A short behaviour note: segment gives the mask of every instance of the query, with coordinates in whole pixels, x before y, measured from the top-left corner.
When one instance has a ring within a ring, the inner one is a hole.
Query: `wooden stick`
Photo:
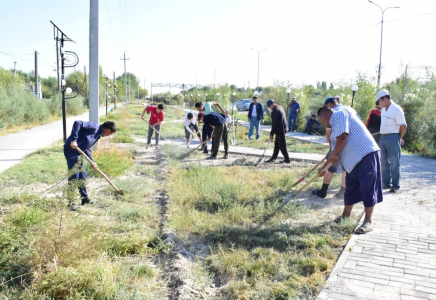
[[[311,169],[302,177],[291,186],[292,187],[296,186],[297,185],[301,182],[308,176],[318,167],[327,159],[328,153],[327,154],[317,165],[316,165]]]
[[[158,131],[153,127],[151,127],[151,124],[145,120],[143,119],[141,119],[149,125],[149,127],[150,127],[161,137],[166,141],[171,144],[173,144],[172,142],[167,139],[163,136],[162,136],[160,132]]]
[[[192,150],[191,149],[191,153],[192,153],[199,148],[200,148],[200,146],[204,146],[208,141],[207,142],[207,137],[204,142],[203,140],[203,142],[199,144],[199,146],[198,146]],[[214,134],[214,130],[215,130],[214,128],[211,134],[211,136],[212,138]]]
[[[292,194],[290,198],[290,199],[293,198],[304,189],[310,184],[317,179],[320,175],[318,172],[314,177],[303,186]],[[333,164],[331,161],[320,173],[322,173],[328,170]]]
[[[125,193],[121,190],[119,190],[111,180],[97,167],[95,170],[100,173],[101,176],[105,178],[108,183],[120,194],[124,194]],[[78,147],[76,148],[75,148],[91,165],[96,164]]]

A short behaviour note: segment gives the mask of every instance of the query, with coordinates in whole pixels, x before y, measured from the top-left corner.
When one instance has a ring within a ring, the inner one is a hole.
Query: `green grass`
[[[219,167],[194,165],[186,166],[175,164],[166,187],[172,202],[168,224],[186,242],[197,240],[205,240],[212,254],[201,264],[221,282],[227,284],[223,291],[223,297],[227,299],[278,299],[313,298],[324,284],[327,275],[333,267],[340,252],[340,247],[349,237],[356,224],[355,220],[338,225],[317,213],[316,208],[299,205],[295,203],[284,204],[283,200],[290,187],[306,169],[299,169],[297,173],[284,169],[260,170],[253,167]]]

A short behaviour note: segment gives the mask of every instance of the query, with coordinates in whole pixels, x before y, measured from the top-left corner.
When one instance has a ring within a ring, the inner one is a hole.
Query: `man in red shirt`
[[[149,124],[148,135],[147,144],[146,148],[149,148],[151,142],[152,134],[153,136],[153,131],[156,131],[155,135],[156,149],[158,149],[160,126],[164,119],[164,105],[162,104],[157,105],[159,106],[149,106],[145,108],[141,117],[144,121],[144,116],[146,112],[150,112],[150,118],[148,122]]]

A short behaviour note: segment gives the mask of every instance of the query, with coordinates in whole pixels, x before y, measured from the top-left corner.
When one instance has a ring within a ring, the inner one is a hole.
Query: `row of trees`
[[[436,119],[433,117],[436,113],[436,78],[433,72],[428,72],[425,78],[413,78],[405,71],[401,76],[381,87],[389,90],[393,100],[403,107],[408,125],[408,129],[405,138],[405,148],[410,151],[426,155],[435,156],[436,130]],[[279,85],[257,88],[260,92],[259,98],[261,103],[265,104],[268,99],[273,99],[285,108],[292,97],[296,97],[301,106],[302,114],[298,121],[298,130],[303,132],[307,119],[312,114],[316,114],[317,110],[323,105],[326,97],[340,95],[342,104],[351,106],[352,100],[352,93],[349,83],[341,82],[336,84],[318,83],[316,87],[309,84],[298,87],[293,86],[290,82],[283,82]],[[193,89],[185,91],[185,96],[180,94],[174,95],[168,93],[151,95],[155,103],[175,104],[179,105],[185,103],[192,108],[195,102],[215,101],[220,103],[223,107],[228,107],[229,102],[235,102],[241,99],[249,99],[254,95],[255,89],[246,89],[226,84],[215,88],[207,87],[200,89]],[[354,107],[365,122],[371,110],[375,108],[374,101],[377,93],[376,78],[359,73],[353,81],[359,88],[355,95],[354,102]],[[287,87],[292,89],[288,99]]]

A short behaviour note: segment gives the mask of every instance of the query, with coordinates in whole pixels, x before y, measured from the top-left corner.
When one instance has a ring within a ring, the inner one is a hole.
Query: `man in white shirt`
[[[229,116],[229,110],[227,109],[224,110],[224,114],[226,118],[227,129],[228,127],[229,129],[232,121],[230,114]]]
[[[390,99],[390,93],[386,90],[382,90],[378,92],[375,102],[379,101],[380,106],[382,107],[381,114],[380,139],[381,159],[382,178],[383,188],[391,190],[389,192],[394,193],[398,192],[400,185],[401,170],[400,169],[401,147],[404,143],[403,138],[407,129],[407,125],[402,108]]]
[[[184,122],[185,124],[185,128],[184,126],[185,132],[185,136],[187,145],[189,144],[190,138],[192,135],[192,139],[196,136],[192,130],[195,130],[199,139],[201,145],[202,141],[202,140],[197,123],[196,118],[198,114],[197,112],[189,111],[188,111],[185,116]]]

